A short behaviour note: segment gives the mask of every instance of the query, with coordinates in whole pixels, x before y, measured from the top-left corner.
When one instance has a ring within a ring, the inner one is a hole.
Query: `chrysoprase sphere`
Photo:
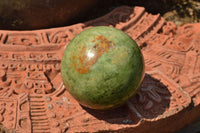
[[[121,105],[127,101],[127,99],[134,95],[138,89],[143,79],[144,75],[144,66],[143,57],[141,52],[138,46],[134,40],[129,36],[122,31],[111,27],[103,26],[99,26],[90,28],[83,31],[75,37],[71,41],[66,48],[61,62],[61,73],[64,85],[69,92],[81,105],[94,109],[107,109],[116,107]]]

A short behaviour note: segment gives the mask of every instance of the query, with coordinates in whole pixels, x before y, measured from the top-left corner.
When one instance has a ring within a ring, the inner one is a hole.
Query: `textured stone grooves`
[[[50,127],[48,117],[46,114],[45,101],[44,101],[42,96],[36,96],[32,95],[31,97],[30,95],[30,108],[31,110],[30,115],[32,127],[32,131],[33,133],[38,132],[36,133],[41,133],[45,132],[45,133],[49,132],[50,133]]]
[[[167,133],[176,131],[200,116],[199,110],[200,98],[200,39],[200,23],[188,24],[178,27],[173,22],[167,22],[159,15],[154,15],[147,13],[143,7],[137,7],[133,8],[124,6],[116,9],[104,16],[88,22],[65,27],[42,30],[30,31],[8,31],[0,30],[0,104],[0,122],[7,128],[20,133],[66,132],[133,132],[142,133],[167,132]],[[122,30],[130,35],[139,45],[144,56],[146,71],[146,77],[141,87],[136,96],[130,99],[126,106],[108,113],[103,113],[96,111],[89,111],[81,106],[65,91],[60,74],[60,62],[62,58],[63,51],[71,39],[85,29],[96,25],[102,25],[115,27]]]

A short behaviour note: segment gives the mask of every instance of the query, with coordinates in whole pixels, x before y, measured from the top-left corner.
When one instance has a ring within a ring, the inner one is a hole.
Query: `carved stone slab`
[[[147,13],[143,7],[120,7],[115,9],[110,13],[100,18],[87,22],[65,27],[51,29],[32,31],[10,31],[0,30],[0,93],[0,121],[6,129],[14,130],[18,133],[36,133],[89,132],[135,132],[139,133],[152,132],[173,132],[188,124],[200,115],[200,61],[199,57],[200,41],[200,30],[197,30],[200,24],[189,24],[179,27],[170,22],[166,22],[160,15],[154,15]],[[68,93],[63,86],[60,73],[60,62],[65,48],[71,39],[76,35],[85,29],[96,25],[101,25],[112,26],[122,30],[127,33],[136,40],[142,51],[144,56],[146,67],[146,74],[143,82],[137,95],[132,98],[122,107],[114,110],[102,111],[90,110],[79,105]]]
[[[157,69],[161,71],[180,84],[180,85],[185,91],[189,93],[192,98],[195,105],[195,106],[200,104],[200,48],[200,28],[199,30],[200,25],[199,23],[193,24],[187,24],[181,27],[177,27],[173,23],[169,22],[161,28],[163,32],[155,34],[154,36],[150,38],[145,42],[147,46],[143,51],[148,71],[149,70],[153,70]]]

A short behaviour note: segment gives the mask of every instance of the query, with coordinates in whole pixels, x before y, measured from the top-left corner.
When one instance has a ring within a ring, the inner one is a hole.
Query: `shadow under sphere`
[[[161,82],[150,75],[146,74],[142,84],[137,93],[137,94],[130,98],[128,102],[129,102],[134,105],[134,107],[138,110],[139,110],[143,117],[143,119],[154,119],[163,114],[169,107],[171,94],[166,86]],[[109,123],[116,124],[126,124],[133,125],[138,123],[141,118],[139,118],[136,114],[132,113],[128,104],[125,104],[125,105],[118,108],[107,110],[95,110],[87,108],[82,106],[82,108],[95,117],[100,120],[103,120]],[[151,107],[150,103],[154,100],[159,100],[160,98],[160,103],[158,104],[155,102],[155,105]]]

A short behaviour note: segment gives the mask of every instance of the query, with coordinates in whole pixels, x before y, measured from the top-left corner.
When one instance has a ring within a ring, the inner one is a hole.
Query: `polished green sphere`
[[[68,45],[65,50],[61,63],[61,73],[63,82],[66,88],[69,92],[81,105],[94,109],[107,109],[117,107],[121,105],[127,101],[127,99],[134,95],[138,89],[143,79],[144,75],[144,66],[143,57],[141,52],[135,41],[129,36],[120,30],[111,27],[103,26],[99,26],[90,28],[83,31],[74,38]]]

